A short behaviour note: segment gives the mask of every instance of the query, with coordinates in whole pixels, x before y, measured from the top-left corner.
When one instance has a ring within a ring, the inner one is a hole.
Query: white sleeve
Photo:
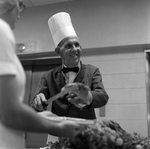
[[[5,63],[0,63],[0,76],[3,75],[16,75],[17,73],[17,71],[15,65],[14,65],[10,63],[7,63],[3,62]]]

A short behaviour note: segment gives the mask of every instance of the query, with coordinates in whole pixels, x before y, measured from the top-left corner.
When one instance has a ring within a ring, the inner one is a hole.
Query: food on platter
[[[58,141],[54,143],[48,141],[47,148],[52,149],[150,149],[150,140],[146,137],[144,137],[136,133],[131,134],[125,131],[117,122],[110,120],[105,120],[101,121],[95,120],[93,124],[86,125],[85,129],[78,135],[74,138],[70,139],[71,138],[66,138],[60,137]]]

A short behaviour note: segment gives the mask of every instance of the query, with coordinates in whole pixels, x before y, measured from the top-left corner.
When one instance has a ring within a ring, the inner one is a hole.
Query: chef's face
[[[79,41],[77,37],[71,37],[64,39],[59,46],[59,52],[57,52],[61,57],[63,64],[67,66],[68,67],[73,67],[77,66],[80,60],[80,58],[82,51],[81,47],[79,43]]]

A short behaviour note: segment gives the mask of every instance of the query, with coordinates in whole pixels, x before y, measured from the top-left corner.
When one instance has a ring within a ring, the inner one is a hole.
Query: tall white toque
[[[52,35],[52,37],[54,41],[55,46],[57,47],[57,46],[60,42],[61,41],[65,38],[71,36],[75,36],[77,37],[76,33],[73,27],[70,16],[68,13],[64,12],[59,12],[61,13],[58,13],[49,18],[48,23],[48,25]]]

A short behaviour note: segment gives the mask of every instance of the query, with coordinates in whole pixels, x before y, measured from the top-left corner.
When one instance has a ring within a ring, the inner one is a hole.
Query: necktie
[[[71,68],[63,67],[62,70],[65,74],[66,73],[70,71],[78,73],[77,72],[79,71],[79,67],[75,67]]]

